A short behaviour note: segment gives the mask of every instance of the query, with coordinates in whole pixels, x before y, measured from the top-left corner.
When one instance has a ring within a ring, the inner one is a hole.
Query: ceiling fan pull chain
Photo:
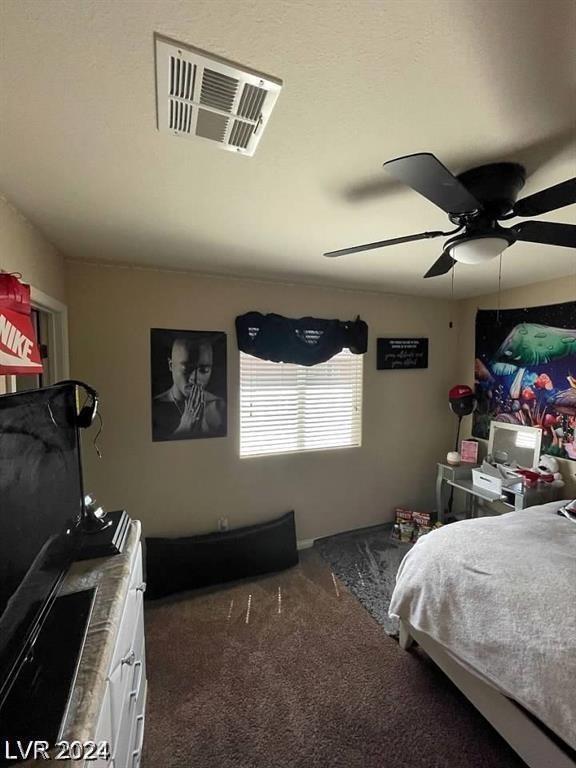
[[[497,316],[497,322],[499,325],[500,321],[501,297],[501,291],[502,269],[502,252],[499,257],[499,265],[498,288],[498,293]]]
[[[456,262],[454,262],[451,272],[451,314],[453,318],[454,312],[454,296],[455,278],[455,274]],[[451,330],[454,326],[454,322],[452,318],[449,323],[449,327]]]

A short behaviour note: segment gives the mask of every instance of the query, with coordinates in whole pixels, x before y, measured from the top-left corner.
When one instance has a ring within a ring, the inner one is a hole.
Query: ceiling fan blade
[[[516,225],[510,228],[515,234],[517,240],[566,247],[576,248],[576,225],[560,223],[537,221],[527,221]]]
[[[428,271],[424,276],[424,278],[429,278],[444,275],[450,271],[456,262],[449,254],[449,253],[445,251]]]
[[[568,180],[524,198],[516,202],[513,211],[514,215],[519,216],[533,216],[542,214],[551,211],[576,203],[576,177]]]
[[[417,153],[386,162],[383,167],[391,176],[409,186],[446,212],[450,214],[461,214],[479,210],[483,207],[458,179],[431,153]]]
[[[336,257],[348,254],[370,250],[392,245],[425,239],[433,238],[449,234],[441,231],[432,231],[430,232],[425,232],[413,235],[406,236],[360,245],[342,249],[324,253],[323,255],[329,257]]]

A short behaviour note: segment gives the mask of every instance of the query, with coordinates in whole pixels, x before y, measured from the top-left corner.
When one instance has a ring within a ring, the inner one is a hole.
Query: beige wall
[[[474,323],[476,308],[495,308],[499,297],[491,295],[458,302],[456,329],[447,328],[453,312],[448,302],[296,285],[204,277],[183,273],[104,267],[69,262],[66,269],[61,256],[31,223],[0,195],[0,270],[21,272],[25,281],[63,303],[69,295],[72,375],[92,382],[101,393],[105,427],[102,439],[104,458],[99,462],[90,443],[92,431],[85,442],[86,488],[94,491],[108,509],[124,506],[143,521],[146,535],[179,535],[214,530],[219,516],[227,516],[232,527],[263,520],[294,507],[300,540],[390,520],[393,507],[399,503],[431,508],[435,464],[451,446],[456,423],[446,407],[446,390],[457,381],[473,383]],[[370,344],[364,363],[363,443],[361,448],[240,460],[238,456],[238,359],[234,331],[234,316],[253,309],[299,316],[309,314],[346,319],[361,315],[370,326]],[[152,444],[150,433],[149,331],[151,327],[221,330],[228,332],[229,437],[220,439]],[[422,335],[430,337],[430,368],[424,371],[384,372],[375,371],[376,337]],[[504,308],[575,300],[576,275],[503,292],[499,303]],[[569,495],[576,496],[576,462],[562,462]]]
[[[455,330],[449,330],[449,304],[425,299],[280,284],[195,276],[191,274],[68,263],[72,374],[93,384],[100,391],[104,421],[102,444],[103,460],[98,460],[89,441],[85,443],[86,488],[93,491],[108,509],[125,507],[142,521],[146,535],[184,535],[216,529],[218,516],[227,516],[233,527],[270,518],[291,509],[296,510],[298,539],[305,539],[391,520],[393,506],[404,503],[431,509],[436,463],[451,444],[455,423],[447,408],[446,392],[453,379]],[[364,362],[363,446],[359,448],[239,460],[238,355],[234,330],[234,317],[249,310],[272,311],[292,316],[314,315],[347,319],[360,315],[370,324],[369,349]],[[229,437],[216,439],[155,443],[151,441],[149,335],[151,327],[228,332]],[[430,337],[430,368],[426,371],[376,372],[376,337],[421,335]]]
[[[0,194],[0,269],[8,272],[17,271],[21,273],[24,281],[51,297],[65,303],[66,299],[65,284],[65,268],[63,258],[45,238],[41,232],[36,228]]]
[[[497,294],[473,298],[459,303],[457,371],[459,381],[472,385],[474,378],[475,339],[475,317],[477,309],[493,309],[499,307]],[[500,298],[501,309],[536,306],[576,300],[576,269],[574,275],[541,283],[534,284],[519,288],[503,291]],[[566,484],[566,496],[574,498],[576,494],[576,461],[561,461],[561,468]],[[470,419],[462,433],[470,434]]]

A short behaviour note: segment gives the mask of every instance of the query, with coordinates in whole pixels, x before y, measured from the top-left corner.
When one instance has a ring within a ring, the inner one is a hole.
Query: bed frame
[[[415,629],[406,620],[400,620],[400,646],[407,651],[414,639],[430,657],[491,724],[526,763],[531,768],[576,768],[576,762],[554,741],[519,707],[511,700],[474,674],[466,669],[444,650],[442,646],[425,633]]]

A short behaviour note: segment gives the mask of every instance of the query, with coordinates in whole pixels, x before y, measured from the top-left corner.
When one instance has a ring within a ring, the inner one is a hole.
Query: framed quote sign
[[[377,338],[377,370],[393,370],[424,369],[428,367],[428,338]]]

